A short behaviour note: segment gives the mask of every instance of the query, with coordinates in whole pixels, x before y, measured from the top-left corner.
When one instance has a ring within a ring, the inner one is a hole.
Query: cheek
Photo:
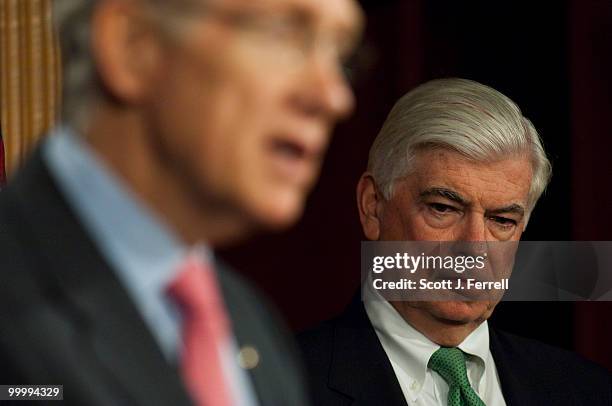
[[[435,232],[426,223],[420,212],[415,208],[402,209],[402,205],[394,205],[385,211],[381,224],[381,240],[395,241],[428,240],[435,240]]]
[[[458,220],[456,215],[450,214],[443,216],[437,217],[433,214],[427,211],[427,208],[423,208],[418,214],[419,231],[423,240],[440,241],[448,241],[452,240]]]
[[[184,148],[188,149],[187,153],[199,156],[199,161],[205,166],[215,167],[215,162],[237,170],[255,155],[258,134],[262,133],[263,122],[271,115],[268,111],[270,103],[262,100],[256,86],[249,86],[248,80],[242,80],[237,73],[228,71],[223,74],[216,73],[216,69],[199,70],[191,66],[180,66],[166,76],[174,80],[160,86],[158,106],[154,111],[155,119],[161,121],[160,127],[165,128],[168,135],[185,143]]]
[[[520,224],[515,227],[508,230],[500,229],[494,225],[488,226],[488,234],[485,238],[489,241],[519,241],[522,233],[522,227]]]
[[[256,58],[250,57],[248,50],[230,37],[216,43],[226,44],[211,50],[209,43],[192,43],[187,54],[169,55],[169,61],[162,76],[173,81],[161,84],[159,107],[155,113],[159,117],[165,117],[167,132],[176,133],[169,135],[189,139],[183,142],[192,150],[184,152],[191,155],[199,154],[199,166],[213,170],[225,171],[225,177],[256,177],[265,170],[262,163],[266,139],[272,132],[283,130],[274,124],[283,118],[283,98],[289,85],[287,75],[271,75],[269,69]],[[205,38],[204,33],[198,37]]]
[[[224,81],[208,88],[202,97],[202,105],[208,100],[215,100],[214,104],[207,106],[201,110],[198,116],[203,134],[215,134],[216,142],[209,145],[210,155],[214,154],[217,158],[221,156],[226,158],[226,165],[236,170],[257,170],[257,166],[262,157],[267,139],[273,131],[278,131],[274,124],[279,118],[278,101],[273,97],[275,93],[272,89],[263,87],[261,80],[236,72],[228,77]]]
[[[207,96],[218,92],[215,84],[203,79],[194,67],[190,66],[187,61],[175,61],[167,65],[163,73],[164,80],[160,80],[152,97],[152,103],[153,107],[150,119],[156,123],[156,128],[164,129],[169,137],[178,138],[195,137],[196,134],[205,130],[205,126],[214,123],[210,116],[215,107]]]
[[[453,232],[452,227],[440,227],[438,223],[433,224],[426,212],[417,209],[412,215],[407,218],[405,223],[406,227],[405,233],[407,236],[406,240],[429,241],[445,241],[452,240]]]

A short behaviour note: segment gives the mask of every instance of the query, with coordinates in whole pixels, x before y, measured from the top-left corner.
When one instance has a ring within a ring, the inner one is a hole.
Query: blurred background
[[[612,0],[558,0],[554,2],[512,1],[392,0],[361,0],[368,19],[366,35],[351,71],[357,102],[357,112],[336,130],[318,185],[310,197],[304,217],[294,228],[282,234],[259,236],[244,245],[227,249],[218,254],[255,282],[279,308],[293,329],[300,330],[339,314],[358,290],[361,232],[355,202],[355,185],[366,165],[368,149],[395,100],[417,85],[432,78],[455,76],[476,80],[493,87],[515,100],[540,133],[555,168],[552,183],[537,206],[523,239],[532,240],[612,240],[612,77]],[[6,174],[10,177],[43,134],[56,122],[59,103],[59,57],[50,21],[50,0],[0,0],[0,125],[4,148],[0,141],[0,184]],[[500,304],[491,322],[500,328],[576,351],[612,369],[612,303],[506,303]]]

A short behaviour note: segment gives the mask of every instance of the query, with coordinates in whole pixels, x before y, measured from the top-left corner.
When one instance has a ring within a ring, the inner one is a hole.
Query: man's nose
[[[486,226],[486,222],[483,216],[474,213],[466,217],[457,236],[457,241],[458,245],[454,249],[459,251],[464,255],[481,255],[486,252],[487,246],[486,242],[487,238]]]
[[[476,213],[470,213],[465,219],[462,225],[461,232],[460,230],[459,240],[471,242],[486,241],[486,219],[482,216]]]
[[[307,69],[307,79],[301,84],[302,88],[301,96],[298,101],[301,109],[307,114],[313,116],[319,116],[326,119],[331,123],[346,117],[351,113],[354,107],[354,95],[343,73],[337,58],[318,54],[309,58]]]

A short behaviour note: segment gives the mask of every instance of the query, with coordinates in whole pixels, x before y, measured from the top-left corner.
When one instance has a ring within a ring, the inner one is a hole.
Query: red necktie
[[[224,374],[221,352],[226,351],[230,342],[230,328],[224,305],[214,272],[210,268],[195,257],[191,257],[183,265],[179,274],[169,288],[169,293],[176,301],[182,310],[183,322],[183,348],[181,360],[181,371],[185,382],[196,405],[201,406],[232,406],[230,387]]]

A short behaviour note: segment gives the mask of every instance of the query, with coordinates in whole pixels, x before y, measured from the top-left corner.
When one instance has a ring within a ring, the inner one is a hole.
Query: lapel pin
[[[260,359],[259,352],[252,346],[248,345],[241,348],[238,354],[238,362],[241,368],[249,370],[256,368],[259,363]]]

